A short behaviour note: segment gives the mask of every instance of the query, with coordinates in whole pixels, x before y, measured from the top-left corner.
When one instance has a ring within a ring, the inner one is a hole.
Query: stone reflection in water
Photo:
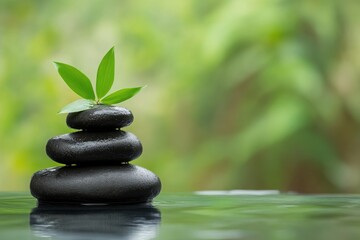
[[[34,236],[47,238],[51,237],[55,239],[146,239],[152,239],[156,237],[161,220],[161,212],[150,204],[136,205],[127,205],[81,206],[66,206],[46,205],[42,204],[33,209],[30,215],[30,226]]]

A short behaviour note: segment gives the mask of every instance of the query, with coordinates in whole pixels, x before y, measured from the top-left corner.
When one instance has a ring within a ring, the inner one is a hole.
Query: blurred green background
[[[110,47],[115,46],[116,66],[116,80],[113,88],[148,85],[140,94],[121,105],[132,110],[136,120],[127,130],[136,134],[145,146],[143,155],[132,163],[149,168],[161,177],[164,191],[186,191],[204,189],[275,189],[307,193],[316,192],[360,192],[360,28],[359,1],[309,0],[296,1],[292,0],[186,0],[170,1],[150,0],[144,1],[116,0],[70,1],[24,1],[0,0],[0,191],[18,191],[27,190],[32,173],[40,169],[56,165],[45,154],[45,142],[53,136],[73,131],[65,125],[65,115],[57,115],[61,107],[78,98],[63,82],[52,64],[54,60],[70,64],[79,68],[94,80],[99,62]]]

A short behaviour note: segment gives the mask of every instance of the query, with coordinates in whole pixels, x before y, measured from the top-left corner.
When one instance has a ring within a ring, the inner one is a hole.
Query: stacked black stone
[[[128,163],[142,154],[142,145],[135,135],[120,129],[131,124],[133,120],[133,115],[129,110],[120,107],[100,105],[95,108],[79,112],[67,114],[67,125],[72,128],[82,130],[73,133],[57,136],[49,140],[46,147],[47,155],[53,160],[67,166],[49,168],[36,172],[33,176],[30,184],[31,194],[41,202],[78,203],[82,204],[95,203],[121,203],[125,204],[150,202],[161,191],[161,183],[159,178],[149,170]]]

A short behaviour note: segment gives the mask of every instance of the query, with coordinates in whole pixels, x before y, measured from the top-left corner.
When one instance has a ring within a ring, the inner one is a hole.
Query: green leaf
[[[100,64],[99,65],[97,73],[96,90],[97,95],[98,99],[100,99],[108,93],[111,88],[113,84],[114,78],[114,66],[115,62],[114,53],[114,47],[112,47],[103,58]]]
[[[132,97],[138,93],[141,89],[145,87],[144,85],[144,87],[130,88],[122,89],[115,92],[102,99],[102,103],[107,104],[114,104],[122,102]]]
[[[90,99],[95,100],[95,95],[90,81],[88,77],[77,69],[69,65],[63,63],[55,62],[54,61],[55,66],[56,66],[59,73],[68,86],[76,93],[80,96],[86,99]]]
[[[69,113],[82,111],[93,108],[96,104],[93,100],[83,99],[79,99],[81,100],[77,100],[69,104],[64,107],[63,107],[59,113]]]

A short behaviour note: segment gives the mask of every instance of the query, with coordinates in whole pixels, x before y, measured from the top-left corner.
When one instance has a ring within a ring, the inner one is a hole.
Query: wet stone
[[[103,105],[99,105],[94,108],[79,112],[69,113],[66,120],[67,125],[71,128],[77,129],[90,130],[115,129],[121,128],[130,125],[133,121],[133,116],[131,112],[127,109],[120,107]]]
[[[52,138],[47,142],[46,149],[47,155],[56,162],[69,165],[72,164],[86,164],[90,165],[95,164],[119,164],[123,162],[128,162],[140,156],[142,152],[142,147],[141,143],[135,135],[131,133],[123,131],[117,131],[94,132],[83,131],[57,136]]]
[[[161,191],[161,184],[159,178],[152,172],[143,168],[127,163],[142,155],[142,144],[134,134],[119,130],[120,128],[130,125],[134,119],[131,112],[124,108],[112,106],[99,105],[92,109],[68,114],[67,123],[69,127],[83,130],[77,132],[56,136],[48,140],[46,147],[46,153],[53,160],[68,166],[49,168],[37,172],[33,175],[30,185],[30,189],[33,196],[38,199],[39,204],[53,204],[60,203],[60,205],[75,204],[108,204],[117,203],[122,204],[143,203],[150,202]]]
[[[158,195],[161,189],[161,184],[160,180],[155,174],[148,170],[141,167],[128,164],[113,166],[85,166],[57,167],[45,169],[37,172],[33,175],[30,185],[30,189],[33,196],[37,198],[39,202],[68,203],[127,203],[125,204],[150,202],[154,197]]]

